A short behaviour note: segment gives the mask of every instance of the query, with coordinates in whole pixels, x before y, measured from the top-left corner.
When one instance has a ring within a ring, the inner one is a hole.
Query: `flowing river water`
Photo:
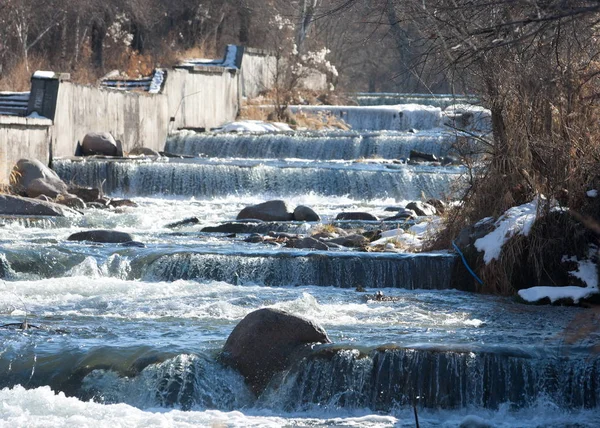
[[[126,161],[55,159],[54,168],[64,180],[83,185],[101,186],[108,195],[132,198],[139,206],[110,210],[87,209],[82,217],[53,219],[4,219],[0,232],[0,323],[21,323],[25,317],[40,329],[0,329],[0,426],[145,426],[277,426],[413,427],[415,405],[421,426],[452,427],[583,427],[600,426],[600,359],[591,351],[600,338],[589,336],[570,344],[563,333],[586,317],[584,308],[531,306],[506,298],[451,289],[450,276],[457,258],[447,253],[412,254],[298,250],[243,241],[245,234],[200,233],[201,228],[233,219],[244,206],[282,197],[292,205],[311,205],[327,225],[340,211],[366,211],[384,217],[386,207],[403,205],[406,201],[449,195],[465,170],[458,166],[408,165],[391,161],[403,158],[413,149],[446,156],[455,136],[436,128],[419,131],[330,131],[256,135],[195,134],[184,130],[168,139],[166,150],[198,158]],[[246,314],[263,307],[279,308],[315,320],[325,328],[334,344],[316,346],[311,353],[272,381],[260,398],[254,397],[239,374],[220,365],[216,357],[232,329]],[[115,229],[133,234],[145,247],[67,241],[69,234],[94,228]],[[272,230],[306,233],[319,225],[298,222],[251,226],[262,233]],[[375,301],[354,290],[358,286],[381,290],[395,301]],[[167,225],[195,215],[200,222],[170,229]],[[366,222],[358,226],[377,229],[386,225]]]

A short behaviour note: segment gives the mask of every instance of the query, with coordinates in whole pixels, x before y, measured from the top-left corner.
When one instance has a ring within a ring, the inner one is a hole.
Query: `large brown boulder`
[[[293,356],[312,343],[331,343],[324,329],[309,320],[277,309],[265,308],[253,312],[247,315],[234,329],[227,340],[221,354],[221,360],[239,371],[257,395],[261,393],[274,374],[287,368],[293,361]]]
[[[246,207],[240,211],[237,217],[238,220],[243,219],[256,219],[264,221],[292,221],[294,218],[293,213],[285,201],[279,200],[273,200],[255,205]]]
[[[25,216],[59,216],[61,217],[74,215],[78,215],[79,213],[64,206],[42,200],[8,195],[0,195],[0,215],[6,215],[10,216],[14,215]]]
[[[99,155],[110,156],[118,156],[118,146],[113,136],[107,132],[93,132],[85,135],[81,145],[83,156]]]
[[[38,160],[20,159],[13,169],[12,177],[14,190],[29,197],[34,198],[43,195],[47,196],[51,198],[55,198],[59,195],[68,193],[68,187],[55,172]]]

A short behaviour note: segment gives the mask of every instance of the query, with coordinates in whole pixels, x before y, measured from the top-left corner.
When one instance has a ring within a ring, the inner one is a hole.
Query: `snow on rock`
[[[570,271],[569,274],[579,279],[584,283],[590,288],[598,289],[598,276],[597,265],[592,260],[588,259],[578,261],[576,257],[569,257],[564,256],[562,260],[564,262],[576,262],[578,265],[578,269],[575,271]],[[590,256],[597,251],[596,247],[590,250]]]
[[[520,290],[518,293],[520,297],[529,302],[535,302],[547,298],[552,302],[563,299],[569,299],[576,303],[593,295],[599,293],[598,284],[598,275],[597,264],[589,259],[579,260],[575,257],[570,257],[564,256],[561,262],[575,262],[578,266],[577,270],[568,272],[570,275],[579,279],[586,285],[586,287],[572,286],[557,287],[541,286]],[[593,246],[590,250],[590,257],[597,252],[597,248]]]
[[[578,303],[582,299],[588,298],[594,294],[598,293],[598,289],[593,289],[589,287],[569,286],[560,287],[544,286],[540,286],[536,287],[532,287],[527,289],[519,290],[518,295],[527,302],[535,302],[547,298],[553,303],[562,299],[572,299],[574,303]]]
[[[256,120],[242,120],[244,121],[239,121],[228,123],[219,128],[213,130],[213,132],[218,133],[238,132],[239,133],[247,132],[254,133],[272,133],[289,131],[293,131],[287,124],[278,122],[267,122]]]
[[[499,258],[503,245],[512,237],[517,234],[528,235],[537,216],[538,198],[533,201],[519,206],[513,207],[506,211],[495,223],[495,229],[485,236],[476,240],[474,244],[477,250],[484,253],[484,261],[487,265],[493,260]]]
[[[400,228],[384,231],[381,234],[381,238],[370,243],[370,246],[374,246],[383,245],[386,250],[392,250],[395,248],[399,248],[411,250],[420,250],[428,237],[442,226],[439,218],[434,218],[429,221],[424,221],[414,225],[409,228],[406,231]]]

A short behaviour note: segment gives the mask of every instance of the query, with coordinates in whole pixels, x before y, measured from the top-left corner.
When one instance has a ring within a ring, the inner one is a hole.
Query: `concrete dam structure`
[[[152,76],[138,79],[103,80],[97,86],[77,84],[69,81],[68,74],[49,72],[36,72],[32,77],[31,92],[0,93],[0,182],[7,184],[14,164],[21,158],[33,158],[48,164],[52,158],[73,156],[78,142],[89,132],[110,132],[122,145],[125,152],[139,145],[159,151],[163,149],[168,133],[180,129],[204,130],[212,128],[235,119],[239,111],[242,96],[252,96],[272,85],[276,59],[264,51],[229,45],[223,59],[206,62],[186,62],[171,69],[155,70]]]

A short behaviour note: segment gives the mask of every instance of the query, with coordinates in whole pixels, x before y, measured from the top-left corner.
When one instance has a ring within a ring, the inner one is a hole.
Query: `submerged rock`
[[[320,250],[325,251],[329,249],[329,246],[325,243],[319,240],[312,237],[306,237],[300,239],[292,240],[287,243],[286,247],[300,249],[309,249]]]
[[[127,199],[111,199],[108,203],[109,206],[113,208],[130,207],[137,207],[138,205],[134,201]]]
[[[371,221],[378,221],[377,217],[369,213],[363,212],[342,212],[336,216],[335,220],[350,220]]]
[[[9,195],[0,195],[0,215],[40,216],[59,216],[78,215],[79,213],[67,207],[58,204],[37,199],[27,198]]]
[[[189,225],[195,224],[199,224],[200,220],[196,217],[191,217],[176,222],[170,223],[165,226],[167,228],[176,228]]]
[[[238,370],[257,395],[261,393],[274,374],[285,369],[294,361],[293,357],[300,351],[308,345],[319,343],[331,343],[324,329],[309,320],[277,309],[265,308],[250,313],[236,326],[228,338],[220,356],[222,362]]]
[[[104,243],[124,243],[133,241],[133,237],[128,233],[111,230],[100,230],[91,230],[72,234],[68,238],[69,241],[86,241]]]
[[[285,201],[281,200],[273,200],[255,205],[246,207],[240,211],[237,217],[238,220],[243,219],[256,219],[264,221],[292,221],[294,217],[293,213]]]
[[[255,222],[228,222],[215,226],[208,226],[201,229],[201,232],[212,233],[250,233],[255,230],[256,224]]]

